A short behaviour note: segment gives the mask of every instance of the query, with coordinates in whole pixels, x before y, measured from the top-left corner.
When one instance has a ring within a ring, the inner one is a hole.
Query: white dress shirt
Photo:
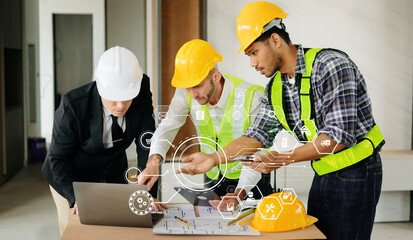
[[[159,125],[154,133],[150,150],[149,157],[153,154],[160,154],[165,160],[165,156],[180,127],[183,126],[186,121],[189,112],[188,91],[182,88],[176,88],[174,96],[171,101],[166,117]],[[207,104],[210,114],[215,126],[216,135],[218,133],[219,129],[224,112],[231,93],[233,91],[234,87],[233,83],[229,80],[225,80],[223,90],[220,98],[216,105]],[[256,185],[261,178],[261,173],[257,171],[252,171],[247,167],[246,171],[242,169],[237,188],[244,188],[247,193]],[[250,124],[254,121],[258,113],[263,95],[261,91],[257,89],[254,93],[250,113]],[[192,101],[196,101],[194,98]]]
[[[103,124],[103,131],[102,138],[103,146],[105,149],[113,147],[112,134],[111,130],[112,124],[112,120],[111,113],[107,107],[105,105],[103,101],[102,102],[102,106]],[[117,118],[118,123],[124,132],[126,128],[126,118],[123,116]]]

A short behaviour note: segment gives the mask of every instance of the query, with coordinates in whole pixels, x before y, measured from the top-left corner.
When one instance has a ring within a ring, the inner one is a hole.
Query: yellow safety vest
[[[322,175],[337,171],[355,164],[372,155],[375,151],[375,149],[380,149],[384,142],[384,138],[377,125],[374,125],[371,130],[367,133],[361,141],[352,147],[326,156],[312,162],[312,166],[314,170],[318,175]],[[301,119],[307,129],[305,133],[308,141],[312,141],[316,134],[316,128],[315,119],[311,116],[312,110],[310,95],[311,89],[311,83],[310,81],[313,64],[317,54],[317,53],[323,49],[309,49],[305,54],[306,74],[303,74],[301,80],[300,96],[301,108]],[[282,98],[283,98],[282,89],[281,74],[279,71],[275,76],[271,88],[271,102],[276,116],[282,125],[286,130],[291,132],[285,117]]]
[[[241,136],[250,125],[250,111],[254,93],[256,89],[260,89],[263,93],[263,87],[258,85],[252,85],[241,79],[236,77],[224,74],[225,78],[233,83],[234,88],[229,97],[220,125],[219,129],[217,134],[207,105],[200,105],[197,101],[193,101],[189,92],[188,94],[189,110],[197,132],[198,136],[203,137],[199,139],[201,152],[210,154],[223,148],[235,139]],[[240,175],[242,166],[237,162],[231,162],[233,163],[221,164],[213,168],[205,174],[211,179],[217,179],[221,171],[224,176],[229,179],[238,179]],[[216,143],[220,144],[218,147]]]

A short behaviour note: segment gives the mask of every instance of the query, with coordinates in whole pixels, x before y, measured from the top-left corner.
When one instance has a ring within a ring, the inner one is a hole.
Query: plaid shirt
[[[318,135],[325,134],[337,142],[344,144],[348,147],[355,145],[359,139],[363,138],[374,125],[374,120],[372,114],[371,102],[367,92],[365,80],[356,65],[352,62],[348,56],[338,51],[326,49],[319,52],[314,62],[311,77],[311,87],[314,98],[315,118],[315,123],[318,130]],[[300,141],[306,141],[300,130],[304,125],[300,118],[301,110],[299,90],[301,77],[306,71],[305,65],[304,50],[301,45],[295,45],[298,49],[295,71],[295,84],[289,83],[287,74],[281,74],[281,79],[283,86],[283,103],[287,122],[291,130],[293,130]],[[261,142],[267,148],[272,146],[274,138],[283,127],[277,119],[272,116],[273,107],[269,100],[269,95],[273,80],[273,77],[266,87],[262,106],[254,122],[246,131],[244,135],[255,139]]]

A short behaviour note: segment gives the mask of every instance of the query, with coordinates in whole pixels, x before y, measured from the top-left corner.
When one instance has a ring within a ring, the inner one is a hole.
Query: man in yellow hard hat
[[[273,140],[280,130],[292,131],[304,144],[288,154],[272,151],[254,159],[255,163],[245,164],[261,172],[267,173],[280,167],[296,162],[311,161],[315,174],[308,201],[308,214],[320,219],[315,225],[330,239],[370,239],[377,204],[380,194],[382,179],[382,167],[379,151],[384,143],[384,139],[374,120],[364,78],[355,64],[344,52],[332,49],[308,49],[292,44],[282,20],[288,15],[281,8],[269,2],[261,1],[246,5],[237,18],[237,35],[243,52],[250,57],[251,66],[271,80],[267,86],[262,107],[254,123],[249,127],[244,135],[226,146],[223,150],[211,154],[195,153],[182,161],[192,163],[176,172],[192,174],[202,173],[217,164],[217,159],[225,153],[230,163],[235,156],[252,154],[254,148],[270,146]]]
[[[153,136],[147,168],[139,175],[139,183],[146,184],[150,188],[158,177],[160,164],[167,152],[180,127],[184,124],[189,113],[196,129],[201,152],[211,153],[224,146],[236,138],[240,137],[254,119],[260,106],[263,95],[261,86],[253,85],[233,76],[222,74],[215,65],[224,58],[207,42],[199,39],[194,39],[184,44],[177,53],[175,63],[175,69],[171,84],[176,88],[175,94],[171,102],[165,119],[159,125]],[[213,188],[216,193],[221,196],[238,196],[243,199],[249,191],[253,191],[255,199],[261,199],[262,194],[267,195],[271,193],[270,176],[265,173],[261,179],[261,174],[248,168],[242,171],[242,165],[237,163],[221,164],[206,173],[206,184],[208,188]],[[236,206],[238,202],[235,197],[223,198],[224,204],[219,201],[210,201],[211,206],[217,207],[220,203],[220,209],[225,210],[226,203],[232,203]]]

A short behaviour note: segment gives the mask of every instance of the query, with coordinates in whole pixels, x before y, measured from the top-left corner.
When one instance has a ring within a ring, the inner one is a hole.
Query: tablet
[[[201,191],[195,191],[190,189],[179,187],[174,187],[174,189],[178,192],[190,203],[195,206],[210,206],[209,202],[207,201],[212,200],[219,200],[220,198],[213,190],[209,190],[195,189],[196,190],[203,190]]]

